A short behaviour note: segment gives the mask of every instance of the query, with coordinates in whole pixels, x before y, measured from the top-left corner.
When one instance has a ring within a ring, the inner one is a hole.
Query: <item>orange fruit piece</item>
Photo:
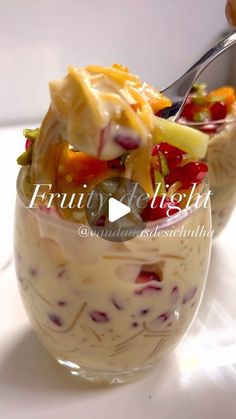
[[[101,160],[82,152],[78,152],[69,150],[65,150],[61,157],[58,170],[58,174],[59,178],[63,178],[69,183],[74,183],[78,185],[89,184],[93,184],[98,182],[103,179],[119,175],[123,169],[117,159],[111,161],[107,161]]]
[[[112,67],[121,71],[129,72],[129,71],[128,67],[124,66],[123,65],[119,63],[116,63],[112,65]]]
[[[62,156],[59,167],[59,175],[62,175],[69,183],[74,182],[78,184],[82,184],[88,182],[94,178],[100,177],[101,173],[107,170],[107,165],[106,161],[103,161],[82,152],[76,152],[69,150]]]
[[[227,104],[228,113],[231,109],[236,99],[235,90],[233,87],[229,86],[224,86],[215,90],[214,90],[208,94],[207,99],[210,102],[214,102],[221,101]]]
[[[148,102],[149,102],[155,114],[162,109],[171,106],[172,103],[171,100],[166,97],[161,93],[156,90],[152,85],[144,83],[140,89],[143,94]]]

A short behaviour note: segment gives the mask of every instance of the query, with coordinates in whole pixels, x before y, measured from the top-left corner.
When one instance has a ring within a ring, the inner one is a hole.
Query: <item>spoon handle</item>
[[[173,104],[169,109],[169,115],[163,117],[173,116],[175,121],[180,115],[188,94],[190,91],[194,83],[201,73],[214,59],[236,43],[236,31],[235,31],[228,35],[215,46],[208,51],[175,82],[165,89],[161,91],[163,93],[172,100]]]

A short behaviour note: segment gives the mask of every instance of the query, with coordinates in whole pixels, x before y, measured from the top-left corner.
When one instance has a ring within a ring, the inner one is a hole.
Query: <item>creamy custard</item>
[[[215,236],[220,233],[227,223],[233,211],[236,204],[236,160],[235,156],[236,152],[236,122],[234,119],[226,123],[224,128],[219,132],[210,137],[208,149],[206,157],[209,171],[209,181],[211,186],[211,190],[213,194],[211,198],[212,214],[212,223]]]
[[[155,363],[159,357],[175,346],[191,324],[200,301],[205,283],[209,259],[210,237],[138,237],[124,243],[111,243],[99,237],[79,238],[77,230],[78,226],[25,208],[23,203],[18,198],[16,214],[15,254],[21,294],[29,316],[42,342],[57,359],[72,362],[83,369],[104,370],[121,370],[140,367]],[[206,231],[210,231],[210,210],[201,207],[172,227],[177,230],[184,226],[186,230],[194,231],[199,226],[203,226]],[[154,273],[153,280],[140,283],[136,281],[143,272]]]

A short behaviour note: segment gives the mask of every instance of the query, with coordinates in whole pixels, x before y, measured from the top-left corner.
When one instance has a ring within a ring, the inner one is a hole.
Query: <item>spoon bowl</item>
[[[172,100],[172,106],[169,107],[162,110],[161,117],[167,119],[171,117],[173,121],[177,121],[182,112],[183,107],[185,103],[189,93],[193,85],[199,76],[208,65],[229,48],[233,46],[236,42],[236,30],[228,35],[222,40],[212,48],[208,51],[194,64],[177,80],[168,87],[160,92]]]

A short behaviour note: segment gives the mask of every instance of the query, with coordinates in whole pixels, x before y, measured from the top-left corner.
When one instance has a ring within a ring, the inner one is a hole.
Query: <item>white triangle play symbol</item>
[[[108,216],[109,222],[113,222],[117,220],[130,213],[131,211],[130,207],[113,198],[109,198],[108,207]]]

